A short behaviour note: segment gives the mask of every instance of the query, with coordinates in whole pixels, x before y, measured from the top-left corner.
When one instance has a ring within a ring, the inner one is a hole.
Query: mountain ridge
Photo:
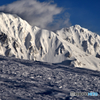
[[[14,57],[22,59],[34,60],[53,63],[58,63],[67,65],[73,67],[78,67],[91,69],[96,70],[100,70],[100,60],[99,62],[100,54],[100,36],[95,33],[92,32],[87,29],[83,28],[79,25],[72,26],[68,28],[62,28],[61,30],[57,30],[54,34],[54,32],[39,28],[35,26],[31,26],[24,20],[17,16],[9,14],[1,13],[0,16],[0,54],[6,56],[11,57],[9,56]]]

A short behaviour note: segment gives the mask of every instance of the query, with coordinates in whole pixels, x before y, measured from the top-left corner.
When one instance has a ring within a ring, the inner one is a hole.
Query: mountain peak
[[[77,24],[75,25],[74,26],[74,27],[79,28],[81,28],[81,26]]]
[[[100,70],[100,46],[100,36],[94,33],[83,28],[79,25],[76,25],[68,28],[64,28],[60,30],[58,30],[55,34],[54,32],[42,29],[35,26],[33,27],[26,22],[26,21],[21,19],[20,17],[16,17],[12,15],[8,14],[1,13],[0,16],[0,54],[6,56],[10,57],[14,57],[22,59],[36,60],[41,61],[53,63],[58,63],[70,66],[86,68],[97,70]]]

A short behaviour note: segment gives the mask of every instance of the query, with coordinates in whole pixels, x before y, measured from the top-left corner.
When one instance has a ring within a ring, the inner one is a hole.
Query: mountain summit
[[[72,26],[68,28],[62,28],[61,30],[57,30],[54,34],[54,32],[39,28],[35,26],[33,27],[29,25],[26,21],[15,15],[0,13],[0,55],[11,57],[14,57],[22,59],[34,60],[53,63],[62,64],[67,65],[71,67],[78,67],[91,69],[96,70],[100,70],[100,36],[95,33],[92,32],[87,29],[83,28],[82,27],[78,25]]]

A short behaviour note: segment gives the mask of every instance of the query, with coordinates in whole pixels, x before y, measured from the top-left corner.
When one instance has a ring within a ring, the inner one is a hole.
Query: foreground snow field
[[[58,64],[42,63],[44,62],[24,60],[19,59],[0,56],[0,100],[100,100],[100,76],[100,72],[87,69],[71,67]],[[78,92],[92,92],[90,91],[97,92],[99,95],[99,96],[95,97],[96,96],[82,96],[78,97],[78,96],[71,97],[70,94],[71,91]]]

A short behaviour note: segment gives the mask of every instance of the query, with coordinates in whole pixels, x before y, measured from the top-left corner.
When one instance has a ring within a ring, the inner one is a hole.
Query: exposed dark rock
[[[9,49],[7,49],[5,53],[6,57],[7,55],[8,57],[11,50],[11,48]]]
[[[96,56],[98,58],[100,58],[100,54],[97,53]]]
[[[65,55],[65,57],[69,57],[70,59],[71,55],[70,52],[67,52]]]
[[[83,41],[82,44],[82,46],[85,52],[86,52],[86,51],[88,47],[87,41]]]
[[[82,29],[80,29],[80,32],[84,32],[84,30]]]
[[[88,40],[91,45],[93,45],[92,40],[92,36],[90,34],[89,39],[90,40]]]
[[[7,35],[5,33],[1,32],[0,37],[0,41],[4,43],[7,43],[8,42]]]
[[[61,43],[55,51],[55,55],[59,55],[61,53],[62,55],[63,51],[65,51],[64,45]]]
[[[17,52],[17,47],[19,47],[17,42],[15,40],[13,43],[13,46],[16,52]]]
[[[25,43],[26,49],[29,49],[29,46],[31,46],[31,41],[30,43],[31,37],[30,33],[28,33],[27,37],[25,39]]]
[[[23,50],[20,48],[21,53],[23,53]]]
[[[97,48],[98,47],[99,47],[98,43],[96,42],[95,41],[94,48],[96,52]]]

